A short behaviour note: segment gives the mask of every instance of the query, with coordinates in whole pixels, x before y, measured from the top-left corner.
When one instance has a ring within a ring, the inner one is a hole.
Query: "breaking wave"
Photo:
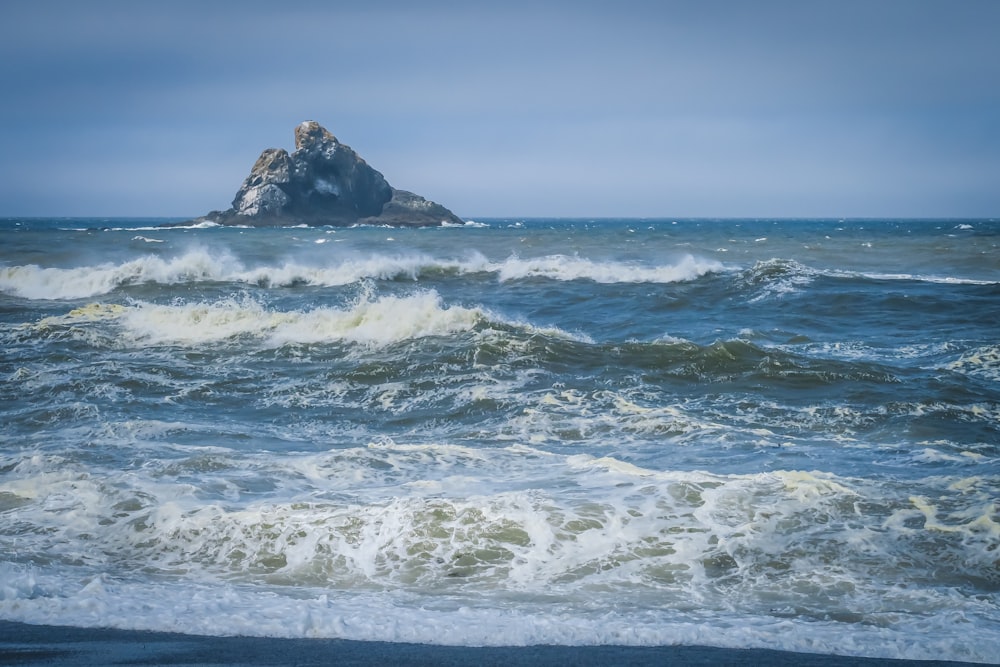
[[[531,278],[545,278],[564,281],[579,280],[588,280],[599,283],[671,283],[695,279],[705,274],[722,270],[722,264],[713,260],[698,259],[691,255],[686,255],[674,264],[649,266],[619,262],[599,262],[580,257],[563,255],[551,255],[542,257],[527,259],[512,257],[494,267],[501,281]]]
[[[27,299],[78,299],[107,294],[121,287],[148,283],[167,284],[210,282],[231,282],[265,287],[316,286],[344,286],[368,279],[385,280],[417,280],[424,276],[439,274],[495,274],[500,281],[540,277],[559,281],[588,280],[601,283],[636,282],[667,283],[694,279],[709,272],[721,270],[720,263],[687,256],[673,264],[642,266],[619,262],[599,262],[577,257],[554,255],[531,259],[512,257],[499,262],[490,261],[480,253],[472,252],[463,258],[441,259],[422,254],[392,255],[377,254],[363,257],[345,257],[319,264],[308,264],[290,260],[284,264],[249,267],[231,254],[198,249],[171,258],[149,255],[117,264],[108,263],[72,268],[44,268],[34,264],[0,268],[0,291]]]
[[[129,305],[95,303],[69,311],[66,315],[45,318],[31,326],[31,331],[59,335],[67,332],[100,345],[128,346],[167,345],[195,346],[228,342],[241,343],[256,341],[266,347],[278,347],[288,344],[352,343],[377,347],[412,339],[485,329],[494,325],[573,338],[571,334],[555,329],[544,329],[494,316],[481,308],[445,305],[436,291],[428,290],[405,296],[375,296],[366,292],[355,303],[342,307],[319,307],[309,310],[278,310],[248,295],[229,297],[210,301],[164,304],[137,301]],[[96,323],[113,324],[113,330],[80,327]]]
[[[612,457],[552,454],[521,445],[487,451],[456,445],[407,445],[386,441],[327,453],[268,457],[216,448],[196,448],[173,460],[155,459],[128,473],[89,474],[58,458],[39,456],[18,464],[18,477],[0,486],[0,493],[37,551],[82,565],[79,581],[49,579],[45,566],[4,566],[0,605],[5,617],[35,622],[66,622],[230,634],[269,634],[465,644],[588,643],[662,644],[692,631],[690,624],[710,612],[738,617],[739,643],[765,646],[779,639],[783,648],[844,652],[838,624],[852,623],[857,652],[888,651],[893,657],[934,658],[949,622],[940,619],[925,639],[896,611],[900,606],[944,618],[989,617],[989,605],[977,599],[897,585],[900,575],[949,571],[951,586],[975,579],[992,588],[999,584],[989,546],[1000,535],[989,494],[993,482],[977,478],[943,478],[934,485],[938,498],[908,496],[906,484],[881,484],[820,472],[785,470],[744,475],[652,470]],[[433,594],[393,612],[428,613],[450,631],[444,634],[387,629],[379,623],[378,605],[427,591]],[[184,572],[185,614],[176,614],[177,597],[161,584],[160,595],[120,574],[132,567],[158,573],[161,583]],[[985,661],[997,647],[995,636],[979,642],[949,641],[946,655]],[[475,603],[482,589],[522,600],[516,611],[494,617],[495,607]],[[284,497],[260,503],[238,490],[256,482],[277,490]],[[493,489],[492,479],[517,474],[526,479],[525,489]],[[245,581],[267,581],[268,590],[244,601]],[[501,622],[502,634],[485,631],[469,618]],[[604,611],[624,594],[631,606],[613,615]],[[569,594],[583,588],[599,616]],[[786,616],[812,619],[806,626],[777,623]],[[576,493],[551,493],[552,478]],[[74,537],[88,534],[88,549],[81,551]],[[253,608],[253,619],[234,610]],[[283,611],[296,622],[278,622]],[[729,646],[723,633],[712,642]],[[758,614],[763,599],[771,613]]]

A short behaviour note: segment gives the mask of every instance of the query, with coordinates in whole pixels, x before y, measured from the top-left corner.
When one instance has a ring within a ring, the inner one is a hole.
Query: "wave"
[[[146,283],[172,284],[206,282],[230,282],[269,287],[286,287],[299,285],[332,286],[348,285],[364,279],[392,280],[402,278],[416,279],[428,270],[475,272],[486,260],[474,257],[467,261],[437,261],[425,256],[380,256],[344,260],[332,266],[312,266],[290,262],[280,265],[249,268],[229,253],[214,253],[199,248],[173,258],[166,259],[151,255],[117,264],[104,264],[74,268],[44,268],[33,265],[0,268],[0,291],[30,299],[69,299],[86,298],[109,293],[120,287]]]
[[[524,259],[513,257],[493,266],[501,281],[515,280],[529,278],[544,278],[563,281],[588,280],[599,283],[671,283],[692,280],[708,273],[721,271],[724,267],[717,261],[697,258],[686,254],[675,263],[656,266],[648,266],[615,261],[596,261],[580,257],[563,255],[550,255],[544,257]]]
[[[753,266],[736,272],[737,288],[750,293],[750,302],[755,302],[778,298],[803,291],[818,278],[830,278],[838,280],[855,280],[880,282],[897,281],[951,285],[987,286],[1000,284],[996,281],[964,277],[909,273],[890,273],[859,271],[849,271],[837,269],[812,267],[790,259],[773,258],[768,260],[757,261]]]
[[[540,328],[494,315],[479,307],[446,306],[436,291],[427,290],[404,296],[375,296],[367,291],[354,303],[342,308],[322,307],[309,310],[277,310],[247,295],[200,302],[163,304],[138,301],[127,305],[97,303],[74,309],[65,315],[45,318],[30,327],[33,331],[61,334],[67,330],[98,345],[171,345],[196,346],[215,343],[256,341],[268,348],[292,344],[353,343],[377,347],[413,339],[483,330],[496,326],[572,339],[572,335],[555,328]],[[113,324],[114,330],[85,328],[79,326],[94,323]]]
[[[307,311],[275,311],[249,298],[180,305],[143,304],[123,314],[120,321],[136,343],[196,345],[236,339],[260,339],[268,346],[341,342],[349,342],[380,346],[410,339],[471,330],[488,317],[482,310],[455,306],[445,308],[436,292],[426,292],[406,297],[385,296],[372,300],[366,298],[347,308],[318,308]]]
[[[707,646],[735,649],[740,658],[745,649],[780,650],[817,655],[817,664],[851,663],[851,656],[937,661],[960,661],[994,664],[1000,645],[989,622],[958,611],[954,621],[932,618],[920,621],[904,614],[884,612],[885,620],[867,624],[847,624],[831,618],[800,622],[766,613],[718,615],[677,612],[658,603],[646,609],[627,609],[622,600],[608,602],[601,612],[580,613],[555,600],[537,604],[466,600],[459,606],[447,594],[417,599],[423,604],[415,607],[413,597],[400,592],[377,590],[350,591],[310,589],[295,595],[268,593],[234,585],[210,585],[168,581],[146,581],[102,575],[80,576],[69,582],[47,566],[0,566],[0,576],[6,583],[7,597],[0,597],[0,611],[6,619],[40,625],[164,632],[203,636],[329,639],[470,647],[519,647],[545,645],[550,653],[559,647],[620,646]],[[969,631],[977,634],[975,642],[967,641]],[[957,622],[964,632],[955,632]]]
[[[826,272],[790,259],[773,258],[768,260],[757,261],[753,266],[736,273],[736,289],[748,293],[750,303],[781,298],[801,292],[809,287],[818,277],[825,276],[848,277],[837,272]]]
[[[441,227],[448,228],[490,228],[489,224],[471,220],[460,223],[456,223],[442,222]]]
[[[863,272],[862,273],[837,272],[830,274],[838,277],[853,277],[860,276],[871,280],[882,281],[896,281],[919,282],[952,285],[973,285],[980,286],[999,285],[1000,281],[959,277],[955,276],[945,276],[922,274],[898,274]]]
[[[697,630],[728,646],[727,629],[740,628],[738,643],[828,652],[888,655],[915,658],[988,659],[1000,644],[994,632],[979,642],[940,643],[958,618],[964,627],[992,627],[997,613],[985,596],[957,594],[973,581],[996,590],[994,496],[996,478],[954,477],[927,480],[919,497],[908,483],[878,483],[814,471],[786,470],[740,475],[650,469],[610,456],[552,454],[521,445],[485,451],[453,444],[409,446],[387,442],[325,453],[272,456],[214,448],[179,459],[149,458],[130,471],[87,469],[60,456],[30,456],[13,466],[17,474],[0,486],[11,531],[17,529],[20,548],[47,556],[39,565],[0,564],[0,615],[21,620],[140,627],[226,634],[268,634],[464,644],[587,643],[656,644]],[[280,497],[237,493],[252,480],[278,490]],[[469,623],[469,619],[499,621],[502,634],[491,624]],[[178,588],[189,596],[177,615]],[[133,572],[154,574],[141,581]]]
[[[812,356],[791,348],[767,347],[739,338],[700,344],[681,339],[669,338],[649,342],[601,343],[568,336],[556,340],[538,342],[527,347],[537,361],[548,364],[572,363],[580,372],[597,371],[613,359],[617,369],[633,369],[658,380],[684,380],[700,382],[740,383],[765,382],[777,387],[784,386],[815,387],[849,383],[895,386],[900,383],[893,366],[868,359],[845,359],[834,357]]]
[[[51,299],[55,300],[85,298],[109,293],[122,286],[152,282],[170,284],[189,282],[220,281],[243,270],[242,265],[229,254],[213,254],[203,250],[195,250],[174,258],[164,259],[153,255],[149,255],[117,264],[110,263],[72,268],[44,268],[34,264],[0,268],[0,291],[30,299]]]
[[[969,350],[958,359],[948,364],[943,368],[992,382],[1000,382],[1000,345],[988,345]]]
[[[686,256],[675,263],[658,266],[643,266],[617,262],[599,262],[583,258],[555,255],[531,259],[512,257],[495,263],[476,251],[463,258],[437,258],[423,254],[392,255],[376,254],[368,256],[340,258],[324,264],[313,265],[289,261],[283,264],[248,267],[230,253],[196,249],[171,258],[149,255],[117,264],[108,263],[72,268],[44,268],[34,264],[0,268],[0,291],[27,299],[78,299],[107,294],[119,288],[144,283],[172,284],[206,282],[232,282],[266,287],[315,286],[343,286],[367,279],[386,280],[414,280],[437,274],[496,274],[500,282],[538,277],[561,281],[586,280],[603,283],[644,282],[665,283],[691,280],[722,268],[718,262]]]
[[[196,230],[218,228],[223,226],[218,223],[210,221],[203,221],[199,222],[191,221],[190,224],[168,223],[153,226],[133,227],[106,227],[101,229],[104,231],[114,232],[123,231],[159,231],[182,230]],[[227,227],[234,229],[249,229],[253,227],[247,225],[227,225]]]

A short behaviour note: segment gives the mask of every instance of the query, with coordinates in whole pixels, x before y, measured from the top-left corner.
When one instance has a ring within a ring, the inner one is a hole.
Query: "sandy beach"
[[[351,641],[331,639],[282,639],[251,637],[213,637],[151,632],[32,625],[0,621],[0,664],[87,665],[418,665],[453,666],[573,665],[578,666],[617,665],[775,665],[779,666],[806,665],[822,666],[851,665],[866,667],[914,665],[924,666],[972,664],[946,661],[911,661],[797,653],[757,649],[740,650],[693,646],[638,647],[600,646],[461,647],[417,644]]]

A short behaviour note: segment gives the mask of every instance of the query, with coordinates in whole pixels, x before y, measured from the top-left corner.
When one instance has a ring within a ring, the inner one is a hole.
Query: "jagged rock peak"
[[[461,220],[445,207],[412,193],[391,187],[381,173],[371,167],[350,147],[339,142],[336,137],[317,122],[309,120],[295,127],[295,151],[290,154],[282,148],[266,148],[260,155],[233,200],[231,208],[226,211],[215,211],[200,219],[221,223],[260,226],[295,224],[326,225],[373,224],[400,226],[429,226],[445,224],[461,224]]]
[[[297,150],[308,149],[317,143],[331,142],[335,144],[339,143],[335,136],[317,122],[312,120],[307,120],[298,125],[295,129],[295,145]]]

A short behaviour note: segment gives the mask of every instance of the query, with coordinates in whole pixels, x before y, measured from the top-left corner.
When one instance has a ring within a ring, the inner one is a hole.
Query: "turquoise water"
[[[30,622],[227,634],[329,637],[469,645],[699,643],[873,656],[994,661],[1000,647],[1000,222],[983,220],[491,220],[435,229],[160,227],[164,220],[0,220],[0,619]]]

